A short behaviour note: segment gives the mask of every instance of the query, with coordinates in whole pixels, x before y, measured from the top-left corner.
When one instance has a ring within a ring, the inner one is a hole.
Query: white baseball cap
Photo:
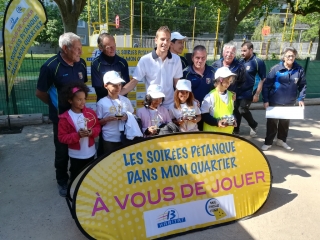
[[[126,82],[120,77],[120,76],[118,72],[114,71],[109,71],[104,74],[103,79],[104,84],[110,83],[113,84],[117,84]]]
[[[226,78],[230,76],[236,76],[236,74],[232,73],[229,69],[228,67],[220,67],[215,73],[215,79],[222,78]]]
[[[185,79],[182,79],[178,80],[178,81],[176,85],[176,89],[178,90],[182,90],[181,91],[183,90],[191,92],[191,81]]]
[[[175,39],[178,40],[187,40],[187,37],[186,36],[182,36],[179,32],[172,32],[171,35],[171,41]]]
[[[165,96],[163,92],[162,91],[162,87],[160,85],[156,84],[152,84],[148,87],[147,91],[147,95],[148,94],[153,98],[164,98]]]

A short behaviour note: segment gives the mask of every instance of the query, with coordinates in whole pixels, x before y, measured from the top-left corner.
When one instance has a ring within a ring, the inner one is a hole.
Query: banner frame
[[[266,156],[263,151],[250,141],[247,139],[240,136],[233,135],[225,133],[221,133],[204,131],[200,131],[198,132],[179,133],[175,133],[164,135],[159,135],[154,137],[138,140],[128,144],[123,145],[119,147],[112,152],[111,153],[107,153],[97,158],[94,162],[89,165],[85,166],[84,169],[87,168],[80,178],[76,186],[73,196],[72,195],[71,209],[70,209],[72,217],[73,217],[80,231],[89,239],[95,239],[86,232],[82,227],[76,215],[76,206],[75,206],[77,194],[80,186],[83,180],[87,174],[93,167],[105,158],[112,154],[114,152],[138,143],[160,138],[176,135],[185,134],[205,134],[220,135],[231,136],[239,139],[251,145],[259,151],[263,156],[266,162],[270,172],[270,186],[269,191],[264,203],[254,212],[250,215],[228,222],[217,224],[211,225],[206,227],[198,228],[191,230],[166,236],[167,237],[173,237],[178,236],[182,234],[185,234],[196,231],[208,229],[213,227],[217,227],[225,225],[239,221],[245,219],[250,218],[259,211],[260,211],[267,201],[271,193],[273,176],[271,167],[267,157]],[[68,188],[68,194],[70,189],[71,183]],[[67,201],[71,199],[71,195],[67,199]],[[114,239],[111,235],[109,239]]]
[[[3,47],[3,52],[4,66],[5,82],[6,92],[6,96],[7,106],[9,103],[9,92],[8,85],[9,85],[7,77],[8,77],[7,74],[6,67],[7,69],[6,56],[6,44],[4,33],[5,35],[5,26],[7,14],[8,10],[10,6],[15,0],[10,0],[6,7],[4,14],[2,31]],[[44,25],[46,25],[48,21],[48,18],[46,10],[44,5],[42,1],[40,0],[35,0],[37,1],[41,4],[44,10],[45,15],[46,19],[46,20],[44,23]]]

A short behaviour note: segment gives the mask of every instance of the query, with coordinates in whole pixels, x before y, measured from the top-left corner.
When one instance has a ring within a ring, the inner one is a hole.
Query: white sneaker
[[[287,142],[283,142],[283,141],[279,139],[278,138],[276,143],[278,147],[279,146],[285,148],[286,150],[290,150],[290,151],[294,149],[285,143]]]
[[[261,148],[263,151],[267,151],[268,149],[272,147],[272,145],[266,145],[264,144]]]
[[[254,138],[255,137],[257,137],[257,126],[255,129],[251,128],[250,129],[250,136]]]

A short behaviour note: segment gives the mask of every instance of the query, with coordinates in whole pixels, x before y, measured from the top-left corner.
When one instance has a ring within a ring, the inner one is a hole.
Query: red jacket
[[[69,111],[67,111],[60,115],[59,114],[58,133],[58,138],[61,143],[68,144],[69,149],[80,150],[80,137],[70,116],[68,112]],[[89,138],[89,147],[90,147],[95,144],[94,138],[98,136],[101,130],[101,127],[97,118],[96,113],[92,110],[88,108],[84,107],[82,111],[83,114],[85,118],[92,118],[93,115],[95,119],[95,123],[94,121],[89,121],[87,124],[87,128],[92,130],[92,134]],[[90,113],[92,114],[87,114]]]

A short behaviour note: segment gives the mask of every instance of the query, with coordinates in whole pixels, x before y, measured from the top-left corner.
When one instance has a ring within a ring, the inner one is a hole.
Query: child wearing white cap
[[[173,122],[179,127],[181,132],[199,131],[197,123],[201,120],[201,112],[198,106],[196,101],[194,100],[194,96],[191,90],[191,81],[184,79],[179,79],[176,85],[176,89],[174,95],[174,106],[168,110]]]
[[[137,110],[137,116],[141,119],[142,125],[142,129],[145,137],[153,136],[158,134],[159,130],[159,126],[169,123],[171,120],[169,113],[167,109],[161,105],[164,100],[165,96],[160,85],[156,84],[151,84],[148,88],[144,103],[144,107]]]
[[[206,95],[202,103],[201,107],[202,117],[204,121],[203,131],[221,132],[228,133],[232,134],[233,130],[236,125],[236,122],[233,116],[234,102],[234,93],[227,90],[230,85],[234,80],[235,74],[230,71],[228,67],[220,67],[215,73],[215,88]]]
[[[97,103],[97,109],[96,111],[99,122],[102,127],[103,145],[103,149],[104,153],[111,152],[122,144],[120,136],[121,136],[121,131],[124,131],[124,126],[126,121],[128,117],[126,113],[127,112],[133,113],[134,111],[133,107],[129,99],[123,96],[119,95],[123,83],[125,82],[119,75],[116,71],[110,71],[105,73],[103,78],[104,86],[108,90],[108,95],[100,99]]]

